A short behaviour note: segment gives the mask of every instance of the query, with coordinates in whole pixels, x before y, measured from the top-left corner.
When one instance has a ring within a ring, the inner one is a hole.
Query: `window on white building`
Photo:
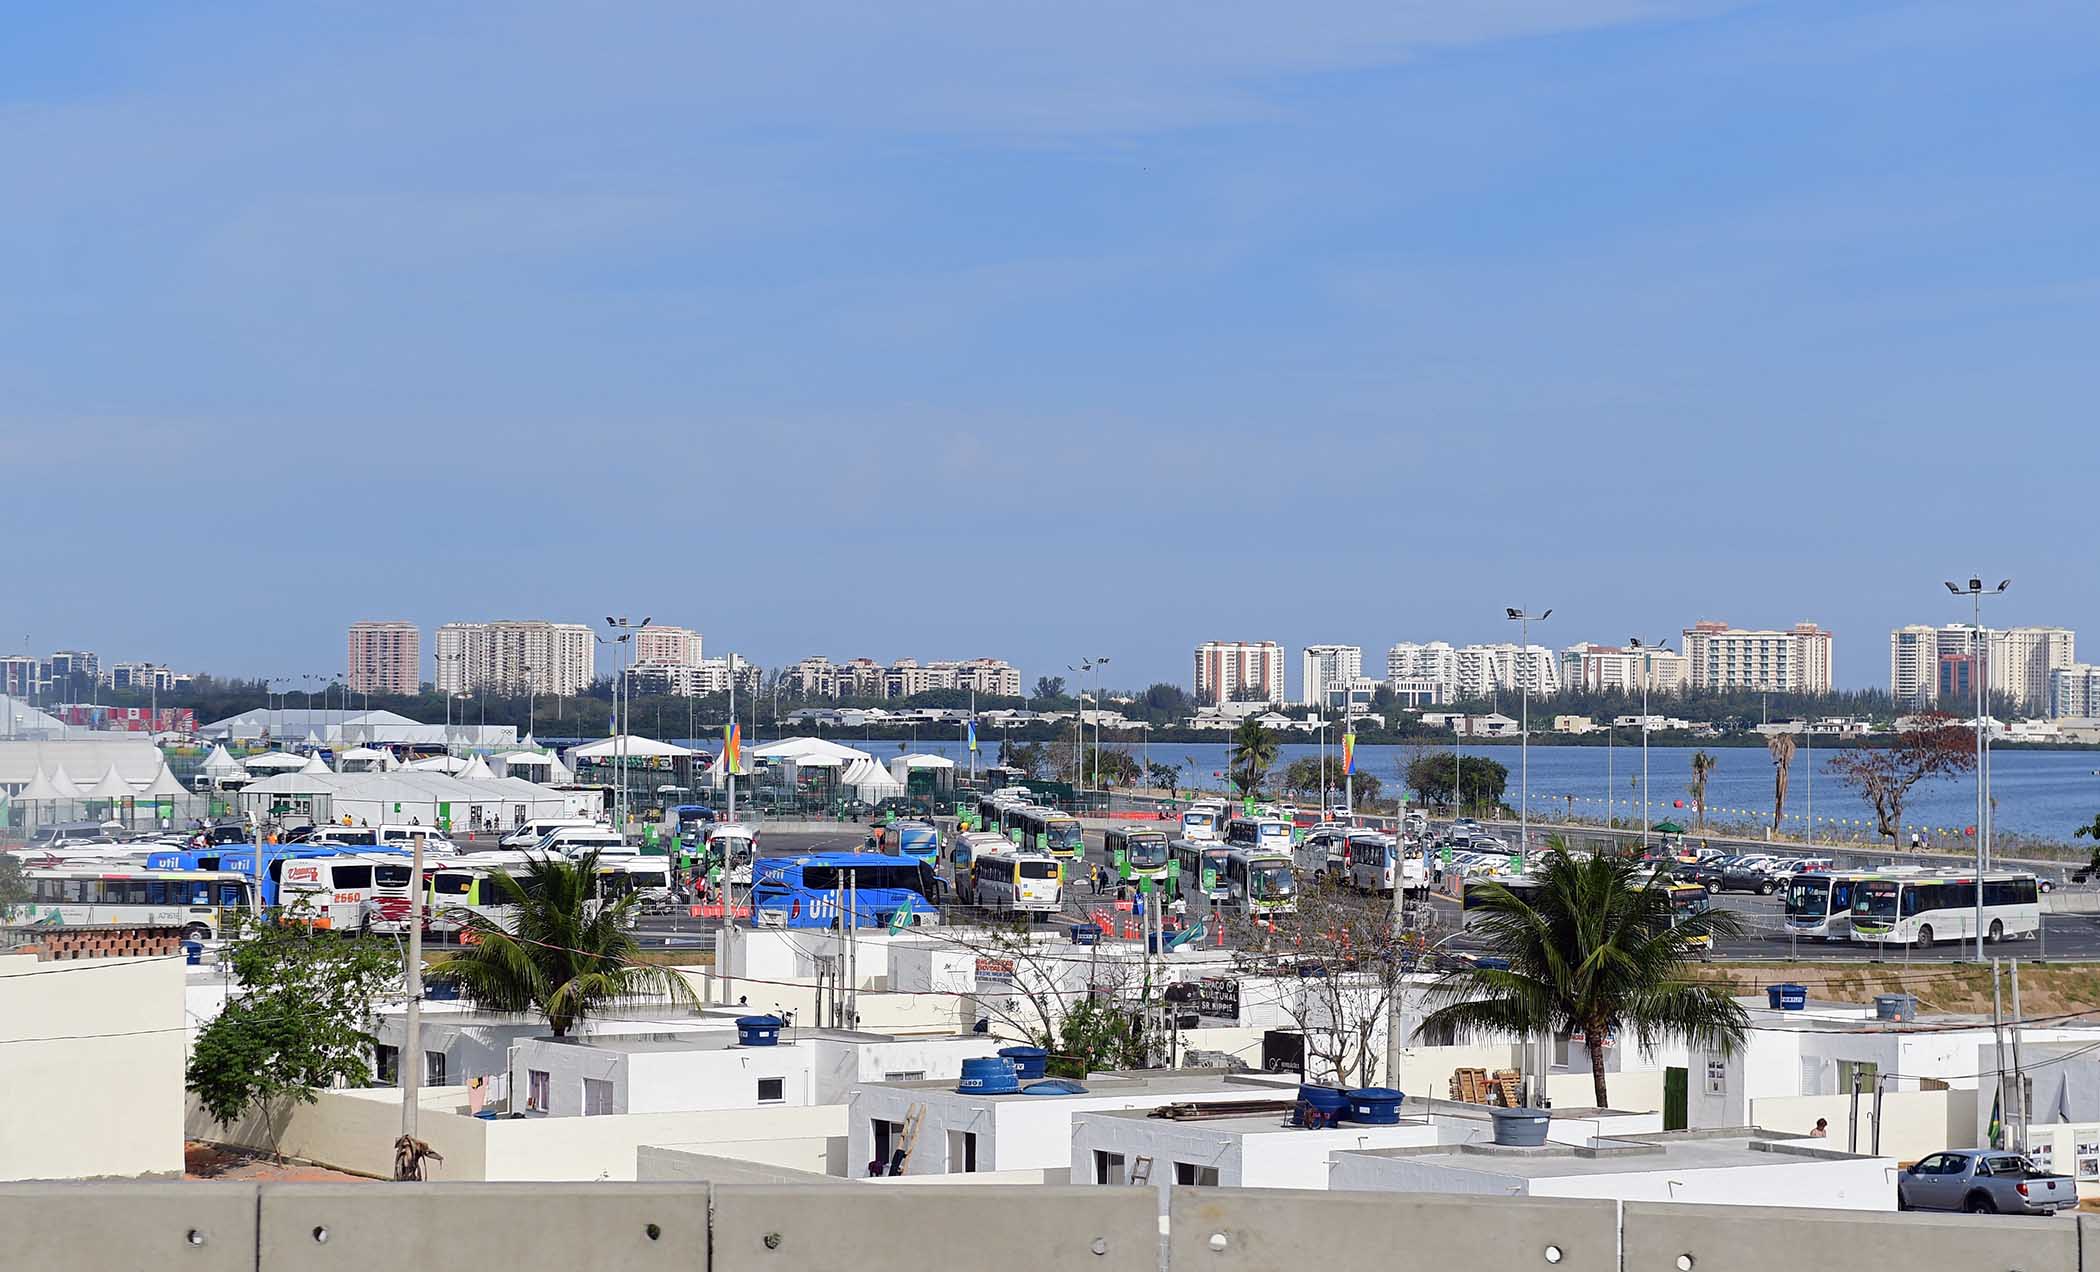
[[[604,1116],[613,1114],[613,1084],[608,1080],[585,1078],[583,1082],[583,1116]]]
[[[1217,1167],[1185,1162],[1175,1162],[1177,1184],[1188,1186],[1209,1186],[1214,1187],[1219,1185],[1219,1171]]]
[[[775,1103],[784,1103],[784,1079],[779,1077],[757,1079],[757,1099],[760,1104]]]
[[[528,1082],[527,1111],[544,1113],[549,1111],[551,1100],[551,1075],[549,1071],[537,1070],[528,1070]]]
[[[1125,1158],[1124,1154],[1100,1150],[1094,1152],[1095,1182],[1104,1185],[1122,1185],[1126,1183],[1127,1177]]]
[[[1725,1060],[1711,1059],[1707,1062],[1706,1077],[1706,1094],[1711,1095],[1725,1095],[1727,1091],[1727,1064]]]
[[[434,1087],[446,1085],[447,1073],[447,1057],[442,1051],[425,1051],[426,1069],[426,1085]]]

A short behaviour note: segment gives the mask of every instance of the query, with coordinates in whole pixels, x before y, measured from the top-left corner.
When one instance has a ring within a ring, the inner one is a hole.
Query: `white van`
[[[549,834],[559,829],[596,827],[600,824],[584,817],[542,817],[529,820],[505,834],[498,841],[500,848],[525,848],[532,847]]]
[[[412,852],[418,838],[422,839],[426,857],[447,857],[457,855],[458,849],[435,826],[411,825],[382,825],[376,828],[376,847],[391,848]]]
[[[626,855],[634,852],[623,835],[608,828],[592,824],[559,827],[550,831],[532,846],[530,851],[537,855],[555,855],[575,858],[592,851],[605,855]]]

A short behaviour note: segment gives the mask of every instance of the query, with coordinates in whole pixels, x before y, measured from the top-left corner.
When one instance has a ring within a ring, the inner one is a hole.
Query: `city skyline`
[[[348,43],[328,16],[119,5],[20,25],[1,60],[14,73],[0,219],[14,293],[0,404],[11,482],[0,525],[16,544],[67,540],[0,609],[8,646],[86,644],[212,672],[293,673],[335,666],[350,618],[659,612],[701,589],[711,642],[773,664],[813,651],[994,650],[1034,676],[1107,651],[1118,679],[1180,681],[1192,642],[1237,632],[1286,644],[1501,641],[1506,606],[1556,610],[1536,640],[1617,642],[1711,617],[1776,629],[1809,615],[1837,634],[1840,686],[1882,685],[1890,627],[1967,620],[1942,578],[2013,577],[1992,624],[2100,625],[2078,501],[2049,495],[2045,455],[2085,453],[2099,316],[2086,223],[2100,174],[2072,159],[2097,118],[2087,56],[2100,21],[2090,7],[1655,3],[1340,6],[1312,24],[1280,12],[1193,23],[1169,9],[1074,16],[893,6],[873,25],[843,7],[717,12],[643,1],[600,23],[550,8],[377,18]],[[124,590],[63,558],[196,573],[195,583]],[[1017,618],[1014,579],[1043,594]],[[124,462],[82,467],[84,445]]]

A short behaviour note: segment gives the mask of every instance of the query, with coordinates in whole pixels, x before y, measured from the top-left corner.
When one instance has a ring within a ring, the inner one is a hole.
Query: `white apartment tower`
[[[1702,621],[1683,631],[1683,651],[1689,660],[1691,687],[1698,690],[1818,694],[1832,691],[1832,633],[1811,622],[1802,622],[1787,630],[1735,629],[1722,622]]]
[[[1343,692],[1362,677],[1363,652],[1360,646],[1330,644],[1308,646],[1302,652],[1302,674],[1301,681],[1304,704],[1323,710],[1327,707],[1331,696]]]
[[[596,672],[594,631],[586,625],[535,620],[502,620],[490,622],[447,623],[436,630],[437,688],[442,692],[475,692],[534,693],[570,696],[590,686]]]
[[[703,659],[703,641],[700,633],[680,626],[653,624],[633,631],[634,661],[638,664],[661,664],[675,666],[698,666]]]
[[[353,623],[347,632],[346,683],[352,693],[413,695],[420,690],[420,630],[415,624],[401,620],[366,620]]]
[[[2061,627],[2028,626],[2003,629],[1984,628],[1981,650],[1989,691],[2009,697],[2017,710],[2038,714],[2052,710],[2052,679],[2054,672],[2076,665],[2075,632]],[[1940,670],[1941,659],[1963,659],[1974,652],[1978,642],[1977,631],[1965,623],[1940,626],[1910,625],[1891,631],[1891,694],[1900,703],[1927,705],[1938,700],[1943,680]],[[1950,708],[1974,710],[1967,698],[1961,703],[1946,703]]]
[[[1197,702],[1203,706],[1250,700],[1277,703],[1284,702],[1284,650],[1277,641],[1228,642],[1210,641],[1198,646],[1194,655],[1194,689]]]
[[[1890,694],[1899,705],[1923,706],[1933,703],[1937,697],[1938,660],[1940,651],[1940,630],[1928,625],[1909,625],[1892,630],[1890,637]]]
[[[1647,691],[1652,695],[1681,694],[1689,680],[1690,662],[1684,653],[1662,649],[1635,649],[1599,645],[1585,642],[1567,647],[1561,654],[1562,685],[1568,692],[1641,694],[1645,675]]]
[[[2084,719],[2100,715],[2100,666],[2075,664],[2051,671],[2048,713],[2051,717],[2061,719],[2071,718]]]

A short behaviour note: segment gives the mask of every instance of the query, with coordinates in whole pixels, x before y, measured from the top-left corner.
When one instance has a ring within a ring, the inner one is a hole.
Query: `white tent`
[[[870,757],[849,764],[840,779],[841,786],[852,790],[863,800],[873,801],[905,795],[905,787],[880,764]]]
[[[477,754],[459,775],[464,780],[494,780],[496,776],[484,759]]]
[[[251,757],[242,762],[247,770],[252,773],[264,773],[284,771],[296,771],[304,768],[307,758],[280,751],[271,751]]]
[[[40,766],[30,781],[17,796],[18,800],[40,802],[52,802],[63,798]]]
[[[349,773],[384,770],[390,755],[386,751],[365,747],[354,747],[339,754],[337,761],[339,772]]]
[[[695,754],[691,749],[652,739],[629,734],[605,738],[571,748],[566,752],[571,768],[577,759],[652,758],[675,758]]]
[[[58,799],[78,799],[84,797],[84,792],[68,775],[63,765],[59,765],[51,774],[50,783]]]
[[[411,761],[402,766],[405,770],[457,774],[469,767],[469,761],[450,755],[441,755],[422,758]]]
[[[97,800],[111,800],[133,798],[137,793],[135,789],[119,775],[113,764],[86,793],[86,798]]]
[[[222,745],[214,744],[213,748],[202,763],[201,768],[204,773],[213,777],[220,777],[239,773],[243,771],[243,766],[231,757]]]
[[[333,772],[317,753],[308,756],[305,762],[297,771],[304,774],[328,773]]]
[[[749,759],[786,759],[804,767],[813,767],[809,757],[822,757],[845,763],[861,760],[873,760],[873,756],[868,752],[817,737],[799,736],[780,740],[749,749]]]
[[[143,790],[139,792],[139,798],[151,800],[186,797],[191,794],[173,774],[165,761],[151,783]]]

